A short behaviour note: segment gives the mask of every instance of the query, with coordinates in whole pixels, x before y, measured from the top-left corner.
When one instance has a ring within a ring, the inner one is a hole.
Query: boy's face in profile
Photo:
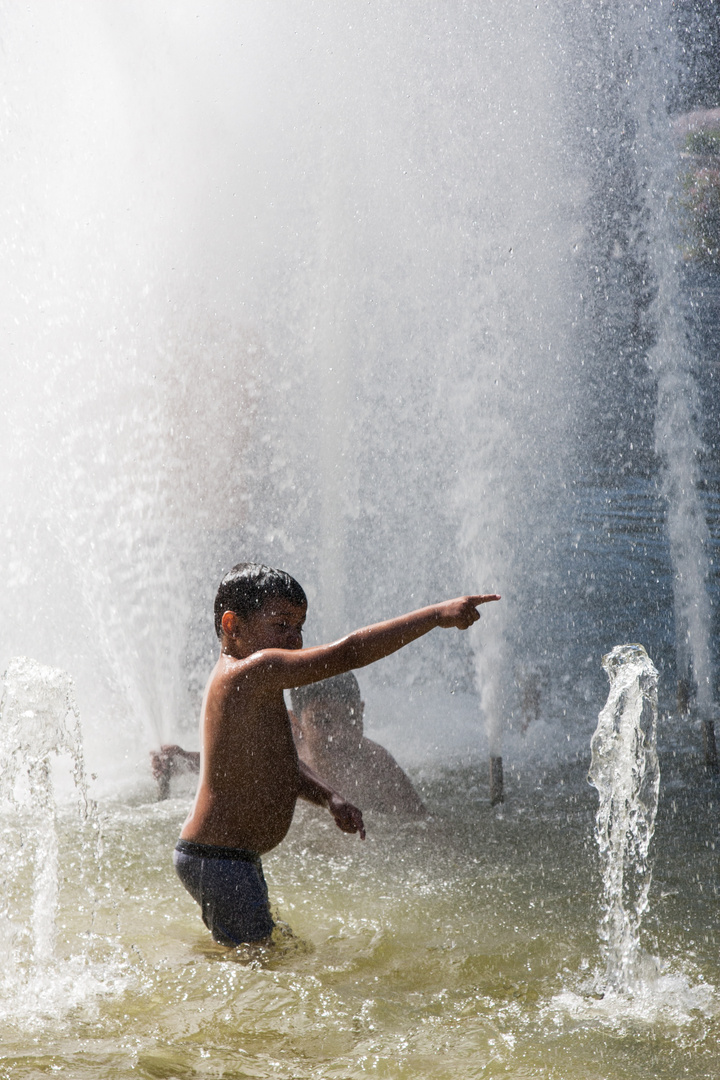
[[[270,599],[257,611],[245,618],[231,612],[226,612],[223,616],[223,631],[246,655],[266,649],[275,648],[297,650],[303,647],[302,634],[307,612],[306,605],[296,605],[285,599]]]

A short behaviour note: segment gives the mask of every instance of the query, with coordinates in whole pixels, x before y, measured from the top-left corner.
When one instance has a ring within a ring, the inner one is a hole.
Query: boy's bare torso
[[[181,834],[182,838],[198,843],[246,849],[262,854],[273,848],[284,838],[291,824],[299,787],[298,760],[282,690],[264,685],[261,670],[246,661],[222,654],[210,678],[203,706],[203,749],[199,786],[195,802]]]
[[[243,619],[227,609],[222,617],[222,652],[206,688],[202,720],[202,747],[199,784],[195,802],[181,833],[182,839],[201,844],[249,850],[261,855],[279,844],[289,830],[298,796],[327,807],[341,830],[365,836],[361,813],[299,761],[283,696],[284,688],[306,685],[382,658],[437,626],[465,629],[478,619],[477,605],[500,598],[496,594],[456,598],[359,630],[332,644],[303,650],[302,636],[307,607],[282,598],[274,599]]]

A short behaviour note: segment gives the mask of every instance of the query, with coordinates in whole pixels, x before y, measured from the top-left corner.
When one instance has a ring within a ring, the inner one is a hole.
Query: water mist
[[[15,432],[3,477],[3,551],[11,570],[3,649],[30,651],[75,673],[93,769],[115,780],[144,766],[149,745],[193,731],[202,677],[215,649],[209,615],[216,579],[241,556],[287,566],[306,586],[311,601],[310,642],[443,595],[498,589],[507,597],[467,641],[443,640],[387,662],[382,679],[408,686],[437,682],[443,691],[478,688],[490,752],[500,754],[502,724],[513,710],[515,658],[545,660],[557,571],[553,540],[573,460],[567,433],[575,415],[572,368],[573,252],[582,228],[577,168],[563,141],[563,52],[555,14],[520,0],[477,12],[459,4],[450,22],[433,3],[409,12],[401,4],[360,16],[346,3],[325,10],[322,28],[304,24],[299,37],[289,9],[259,5],[243,24],[245,64],[175,76],[190,48],[182,15],[167,28],[153,7],[121,25],[111,7],[95,9],[78,38],[57,10],[50,39],[37,46],[35,75],[10,65],[15,112],[5,118],[11,145],[27,130],[49,164],[42,176],[21,149],[4,163],[6,187],[25,192],[24,210],[5,221],[17,269],[5,284],[18,318],[4,390]],[[10,25],[9,56],[22,55],[31,30],[18,11]],[[162,40],[158,61],[138,86],[129,59],[147,57]],[[223,50],[222,21],[199,22],[206,46]],[[43,68],[66,88],[47,108]],[[201,90],[212,75],[223,90],[209,103]],[[45,629],[62,618],[73,628],[58,638]],[[515,25],[513,51],[504,48],[508,17]],[[260,63],[266,39],[273,40],[273,64]]]

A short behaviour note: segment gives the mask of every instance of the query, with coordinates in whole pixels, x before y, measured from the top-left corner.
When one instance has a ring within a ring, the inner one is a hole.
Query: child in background
[[[300,759],[364,810],[403,814],[417,817],[426,815],[425,807],[405,773],[386,749],[363,735],[364,704],[356,677],[351,671],[322,682],[291,690],[292,711],[290,717],[296,745]]]

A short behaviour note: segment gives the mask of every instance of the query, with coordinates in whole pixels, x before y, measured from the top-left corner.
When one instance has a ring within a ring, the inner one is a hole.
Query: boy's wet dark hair
[[[360,714],[361,694],[358,682],[353,672],[347,672],[322,681],[297,688],[293,688],[290,692],[292,708],[296,715],[300,716],[303,710],[316,702],[336,701],[346,705],[358,718]]]
[[[221,618],[226,611],[231,611],[242,618],[246,618],[263,607],[269,599],[284,599],[298,606],[307,606],[307,596],[297,581],[284,571],[271,568],[262,564],[238,563],[223,578],[218,588],[214,605],[215,630],[219,639],[222,635]]]

